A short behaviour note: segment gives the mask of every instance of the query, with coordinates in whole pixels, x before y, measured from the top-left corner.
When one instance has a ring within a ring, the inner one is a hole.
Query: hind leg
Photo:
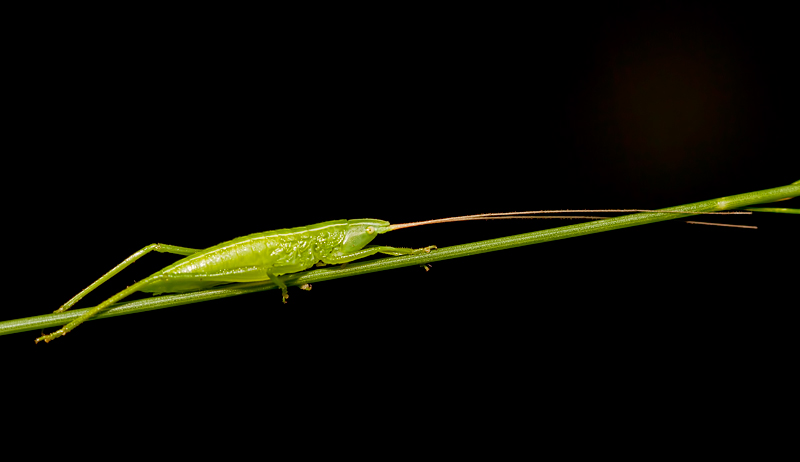
[[[71,299],[54,312],[58,313],[66,311],[86,295],[116,274],[146,254],[154,250],[163,253],[169,253],[187,256],[195,253],[199,251],[198,249],[193,249],[157,243],[158,244],[152,244],[138,251],[129,257]]]
[[[132,285],[96,306],[77,318],[73,320],[58,330],[50,334],[43,335],[35,340],[37,344],[41,341],[48,343],[52,340],[68,333],[87,320],[112,304],[153,283],[162,280],[165,276],[158,274],[149,277]]]

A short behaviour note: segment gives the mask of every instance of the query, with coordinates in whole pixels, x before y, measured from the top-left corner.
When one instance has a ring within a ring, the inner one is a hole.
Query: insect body
[[[234,239],[195,253],[163,269],[159,273],[162,277],[142,287],[140,291],[157,293],[170,292],[181,292],[204,289],[226,283],[271,280],[282,288],[284,302],[286,297],[286,288],[276,276],[308,269],[320,261],[326,264],[345,263],[380,252],[392,255],[412,254],[412,249],[372,246],[364,248],[378,234],[388,232],[390,224],[384,221],[366,219],[329,221],[309,226],[258,233]]]
[[[306,270],[319,262],[327,264],[341,264],[379,253],[396,256],[430,251],[434,246],[418,249],[368,245],[376,236],[394,229],[387,221],[368,219],[328,221],[309,226],[263,232],[237,238],[203,250],[192,249],[162,244],[152,244],[134,254],[70,300],[55,312],[64,312],[92,290],[151,250],[182,255],[186,257],[123,290],[55,332],[39,337],[36,342],[43,341],[48,342],[67,333],[108,306],[138,291],[154,293],[183,292],[205,289],[223,284],[270,280],[281,288],[283,303],[288,298],[287,287],[277,276]]]

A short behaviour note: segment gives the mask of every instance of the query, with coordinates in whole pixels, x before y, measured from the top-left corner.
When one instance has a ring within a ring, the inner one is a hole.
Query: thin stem
[[[760,207],[754,208],[746,208],[743,210],[762,212],[780,213],[791,214],[800,214],[800,209],[786,208],[782,208]]]
[[[574,237],[686,217],[701,213],[734,209],[800,195],[800,181],[791,185],[662,209],[657,212],[638,213],[516,235],[443,248],[430,252],[349,264],[343,267],[321,269],[290,275],[282,278],[287,285],[295,286],[409,266],[426,264],[432,262]],[[113,305],[89,320],[100,319],[116,316],[270,290],[277,287],[271,283],[247,283],[191,293],[156,297]],[[77,318],[92,308],[85,308],[71,311],[0,322],[0,335],[36,330],[64,325]]]

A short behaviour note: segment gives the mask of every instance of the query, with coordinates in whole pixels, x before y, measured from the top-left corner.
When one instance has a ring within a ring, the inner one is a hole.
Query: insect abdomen
[[[220,275],[242,268],[261,268],[265,270],[271,267],[299,264],[309,268],[323,256],[328,254],[344,236],[347,225],[347,220],[336,220],[303,227],[277,230],[253,234],[222,243],[185,258],[163,270],[164,274],[205,276]]]

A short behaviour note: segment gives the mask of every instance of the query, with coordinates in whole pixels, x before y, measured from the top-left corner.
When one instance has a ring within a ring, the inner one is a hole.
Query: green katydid
[[[373,219],[337,220],[301,227],[263,232],[240,237],[203,250],[163,244],[152,244],[133,254],[59,308],[56,313],[66,311],[86,295],[124,268],[151,251],[181,255],[186,257],[126,288],[51,334],[43,335],[35,340],[48,342],[69,332],[110,305],[138,291],[150,293],[170,293],[196,291],[230,283],[262,281],[271,281],[281,289],[283,303],[288,298],[287,285],[277,276],[302,271],[318,264],[342,264],[380,253],[395,256],[415,254],[435,250],[435,245],[417,249],[367,245],[378,235],[404,228],[439,223],[474,220],[524,218],[576,218],[603,219],[608,217],[574,216],[543,216],[537,214],[550,213],[577,212],[572,210],[516,212],[473,215],[393,225],[386,221]],[[751,212],[699,212],[631,209],[633,210],[582,210],[578,212],[656,212],[664,214],[676,213],[686,215],[705,213],[747,214]]]

